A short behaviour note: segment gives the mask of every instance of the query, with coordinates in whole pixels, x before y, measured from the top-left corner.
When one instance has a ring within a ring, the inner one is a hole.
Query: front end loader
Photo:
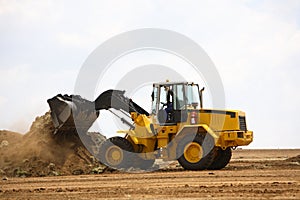
[[[229,110],[203,109],[202,95],[204,88],[199,91],[199,87],[196,83],[182,82],[163,82],[153,84],[152,101],[152,106],[150,114],[130,99],[125,96],[125,91],[115,90],[108,90],[103,93],[93,102],[84,99],[78,96],[58,95],[53,98],[48,100],[50,106],[52,119],[56,129],[56,133],[86,132],[98,117],[101,109],[110,110],[114,115],[119,116],[115,111],[117,110],[130,115],[130,120],[119,117],[121,121],[129,126],[129,130],[122,130],[117,132],[124,133],[125,137],[112,137],[100,144],[99,152],[96,156],[101,162],[113,168],[122,169],[126,169],[132,167],[143,169],[149,169],[157,158],[168,160],[177,160],[184,169],[194,170],[215,169],[222,169],[230,162],[232,150],[238,146],[249,145],[253,139],[253,132],[247,129],[245,113],[237,110]]]

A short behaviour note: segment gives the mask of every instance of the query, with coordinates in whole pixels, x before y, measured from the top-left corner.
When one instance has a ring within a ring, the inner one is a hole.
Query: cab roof
[[[193,82],[170,82],[166,81],[168,82],[162,82],[154,83],[153,86],[162,86],[177,85],[198,85]]]

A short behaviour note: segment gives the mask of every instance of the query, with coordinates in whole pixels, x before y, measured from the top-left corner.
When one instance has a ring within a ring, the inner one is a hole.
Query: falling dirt
[[[62,175],[81,174],[100,173],[104,167],[100,164],[97,161],[83,145],[77,134],[71,134],[67,136],[58,136],[53,134],[54,130],[49,111],[45,115],[36,118],[32,124],[30,130],[24,135],[8,131],[0,131],[0,173],[7,176],[20,176],[24,177],[33,176],[49,176]],[[98,142],[106,138],[97,133],[89,133],[90,142],[96,147],[94,138],[98,138]]]

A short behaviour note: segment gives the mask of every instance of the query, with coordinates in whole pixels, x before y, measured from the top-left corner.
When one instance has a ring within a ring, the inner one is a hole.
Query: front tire
[[[202,170],[206,169],[210,166],[213,161],[215,156],[214,141],[214,140],[209,134],[205,135],[195,134],[197,135],[188,135],[183,138],[178,144],[177,149],[177,153],[178,161],[183,168],[189,170]]]
[[[132,162],[133,147],[131,143],[127,140],[125,138],[119,137],[113,137],[108,139],[101,144],[99,153],[98,157],[100,160],[100,162],[106,165],[115,169],[126,169],[130,167]]]

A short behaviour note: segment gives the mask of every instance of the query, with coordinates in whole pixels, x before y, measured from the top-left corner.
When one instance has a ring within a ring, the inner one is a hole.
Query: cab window
[[[158,89],[157,87],[154,87],[153,90],[151,97],[152,99],[152,103],[151,110],[152,114],[156,114],[157,106]]]
[[[185,91],[186,86],[184,85],[175,85],[174,88],[175,97],[174,108],[176,110],[181,110],[186,109],[186,104]]]
[[[187,88],[187,103],[189,108],[195,109],[199,109],[200,107],[200,103],[199,90],[198,85],[188,85]]]

